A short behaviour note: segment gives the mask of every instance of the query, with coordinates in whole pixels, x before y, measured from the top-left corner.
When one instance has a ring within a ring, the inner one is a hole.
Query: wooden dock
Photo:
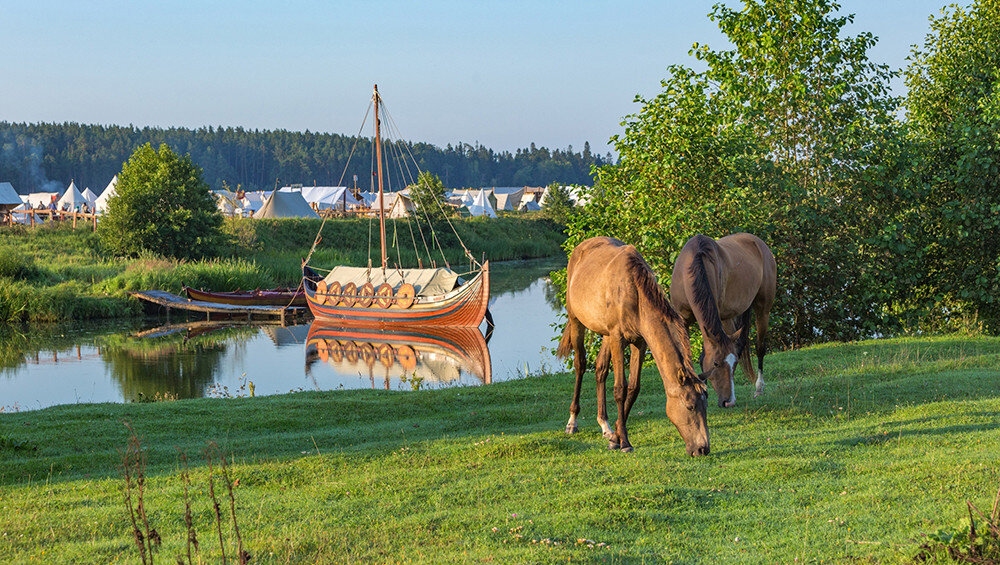
[[[308,313],[308,308],[302,307],[269,306],[259,305],[235,305],[191,300],[166,291],[153,290],[149,291],[130,292],[130,295],[141,300],[161,306],[167,309],[168,317],[172,309],[206,313],[206,320],[211,321],[214,314],[217,319],[244,319],[248,321],[254,321],[255,317],[259,320],[263,319],[270,320],[278,319],[282,325]]]

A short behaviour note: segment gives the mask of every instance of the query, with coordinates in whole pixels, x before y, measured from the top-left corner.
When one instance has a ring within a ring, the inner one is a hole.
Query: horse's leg
[[[740,355],[739,363],[743,370],[745,375],[751,383],[756,383],[757,376],[753,366],[749,344],[749,339],[747,339],[747,343]],[[742,320],[745,316],[741,316],[736,322],[737,330],[742,329]],[[747,319],[745,323],[749,325],[749,316],[754,314],[752,307],[751,309],[746,315]],[[749,329],[745,330],[749,332]]]
[[[620,449],[624,452],[631,452],[632,448],[628,440],[626,420],[627,416],[625,407],[627,388],[624,360],[623,342],[621,336],[613,334],[605,337],[605,341],[610,341],[609,345],[611,352],[612,367],[614,374],[614,395],[618,410],[618,417],[616,423],[616,431],[614,435],[609,441],[609,449]]]
[[[765,383],[763,376],[763,359],[767,351],[766,341],[768,330],[770,304],[757,309],[755,306],[756,320],[756,352],[758,363],[758,375],[756,380],[754,397],[757,397],[764,393]]]
[[[608,422],[606,400],[606,381],[609,370],[611,355],[609,347],[609,340],[604,339],[595,362],[595,369],[598,415],[598,423],[602,430],[603,436],[610,439],[614,433]]]
[[[646,352],[646,346],[644,342],[639,344],[631,344],[630,360],[629,371],[629,383],[625,407],[625,419],[627,420],[631,409],[639,393],[641,372]]]
[[[575,379],[574,392],[570,408],[570,416],[565,429],[566,433],[571,434],[578,432],[577,419],[580,409],[579,403],[582,381],[586,368],[586,351],[584,345],[585,328],[581,325],[577,319],[572,318],[566,322],[573,325],[568,327],[566,331],[570,332],[569,338],[574,354],[574,361]]]

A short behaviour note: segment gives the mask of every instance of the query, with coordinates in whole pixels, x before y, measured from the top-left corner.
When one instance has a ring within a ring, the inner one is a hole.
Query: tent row
[[[38,192],[25,195],[19,195],[9,182],[0,183],[0,211],[5,213],[32,210],[91,211],[102,212],[106,210],[108,199],[115,194],[117,179],[117,174],[99,196],[88,188],[80,191],[73,180],[64,192]],[[26,214],[18,214],[12,220],[22,222],[30,221]]]

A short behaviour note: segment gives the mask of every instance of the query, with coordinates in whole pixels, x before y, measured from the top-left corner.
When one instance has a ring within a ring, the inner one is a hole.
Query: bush
[[[193,164],[189,157],[179,157],[164,143],[157,152],[147,143],[136,150],[123,168],[119,178],[116,195],[109,199],[107,212],[97,228],[102,242],[111,253],[123,256],[136,256],[144,251],[152,251],[166,256],[180,258],[196,258],[215,255],[223,241],[221,229],[222,219],[207,185],[202,179],[202,169]]]

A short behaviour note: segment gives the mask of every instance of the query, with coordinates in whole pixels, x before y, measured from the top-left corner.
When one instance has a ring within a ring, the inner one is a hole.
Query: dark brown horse
[[[763,369],[769,313],[775,297],[776,265],[773,254],[762,240],[750,234],[738,233],[716,240],[700,234],[691,238],[681,250],[673,270],[670,291],[672,305],[688,324],[697,321],[704,339],[703,351],[700,360],[703,373],[715,388],[721,407],[732,407],[736,403],[733,374],[737,360],[742,359],[745,373],[756,386],[755,397],[764,391]],[[756,350],[760,373],[755,376],[746,345],[751,313],[756,316],[757,335]]]
[[[647,348],[651,351],[666,392],[666,414],[676,427],[685,443],[688,455],[708,455],[710,446],[706,415],[706,386],[694,373],[688,336],[684,323],[667,301],[651,270],[635,248],[615,239],[600,237],[583,241],[572,252],[568,264],[566,297],[568,320],[557,352],[564,357],[573,352],[576,381],[567,432],[576,431],[580,389],[587,362],[584,341],[586,328],[603,336],[602,353],[605,376],[608,357],[614,372],[614,395],[618,410],[616,427],[610,438],[609,448],[631,451],[626,425],[629,412],[639,392],[641,368]],[[627,344],[631,349],[630,374],[626,383],[623,348]],[[598,386],[599,405],[604,406],[603,386]]]

